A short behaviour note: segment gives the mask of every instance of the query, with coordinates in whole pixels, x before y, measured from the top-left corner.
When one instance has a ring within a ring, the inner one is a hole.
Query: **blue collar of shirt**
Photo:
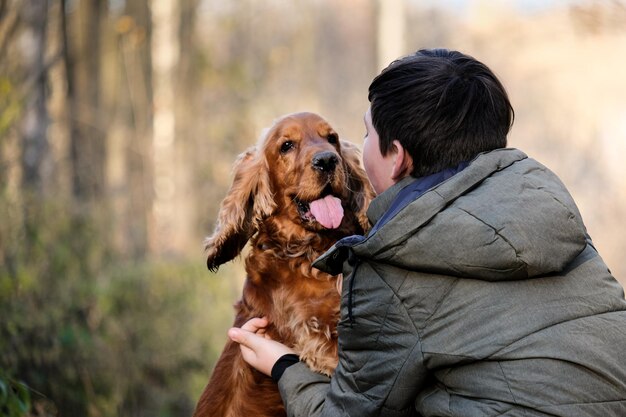
[[[417,178],[399,191],[397,195],[390,206],[377,222],[367,235],[371,235],[379,229],[395,216],[399,212],[410,203],[418,198],[432,188],[460,172],[468,166],[470,162],[462,162],[454,168],[448,168],[433,174],[426,176]]]

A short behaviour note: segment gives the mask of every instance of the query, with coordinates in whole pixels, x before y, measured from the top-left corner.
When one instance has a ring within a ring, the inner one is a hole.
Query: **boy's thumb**
[[[248,346],[248,341],[246,337],[245,332],[243,331],[239,328],[234,327],[230,329],[229,329],[227,333],[230,339],[235,342],[241,344],[245,346]]]

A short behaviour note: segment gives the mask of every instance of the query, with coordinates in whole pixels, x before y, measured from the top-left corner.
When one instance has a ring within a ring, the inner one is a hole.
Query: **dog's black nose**
[[[338,158],[336,154],[329,151],[324,151],[326,152],[321,152],[315,155],[312,160],[312,165],[314,169],[324,172],[333,172],[338,162]]]

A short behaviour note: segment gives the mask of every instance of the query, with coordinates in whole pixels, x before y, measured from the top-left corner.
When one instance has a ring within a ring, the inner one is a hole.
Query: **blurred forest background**
[[[224,343],[243,276],[240,263],[225,266],[215,275],[205,270],[201,240],[211,232],[218,207],[230,183],[230,170],[236,155],[255,142],[262,129],[283,113],[305,110],[319,112],[332,122],[342,137],[361,144],[369,81],[392,59],[423,47],[447,47],[471,54],[491,67],[505,83],[517,115],[509,143],[552,168],[570,189],[578,203],[591,235],[617,279],[626,284],[624,221],[626,217],[626,2],[622,0],[495,0],[0,0],[0,416],[189,416]]]

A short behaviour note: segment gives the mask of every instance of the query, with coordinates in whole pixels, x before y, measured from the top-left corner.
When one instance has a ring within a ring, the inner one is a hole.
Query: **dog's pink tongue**
[[[344,211],[340,199],[331,195],[329,195],[321,199],[316,200],[310,203],[310,209],[311,213],[320,224],[329,229],[333,229],[339,227],[343,217]]]

